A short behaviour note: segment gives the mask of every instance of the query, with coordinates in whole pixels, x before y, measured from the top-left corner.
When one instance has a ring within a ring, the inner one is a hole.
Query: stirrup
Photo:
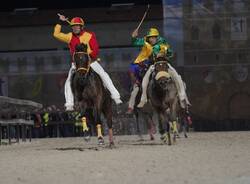
[[[145,101],[140,101],[140,103],[136,106],[139,108],[143,108],[143,107],[147,102],[147,100],[143,100]]]

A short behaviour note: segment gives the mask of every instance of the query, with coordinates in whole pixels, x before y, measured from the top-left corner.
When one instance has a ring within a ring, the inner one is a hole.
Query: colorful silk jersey
[[[70,51],[72,57],[74,53],[76,45],[83,43],[87,45],[88,47],[88,52],[91,58],[95,60],[97,58],[99,51],[99,46],[94,33],[92,32],[83,31],[78,35],[73,34],[72,32],[68,33],[62,33],[61,30],[61,25],[57,24],[54,28],[54,37],[58,39],[60,41],[64,42],[68,44]]]

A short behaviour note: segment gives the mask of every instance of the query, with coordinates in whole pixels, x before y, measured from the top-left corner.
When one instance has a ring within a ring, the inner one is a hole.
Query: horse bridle
[[[81,51],[79,52],[74,52],[73,56],[73,60],[76,53],[77,54],[82,54],[80,53],[85,54],[87,54],[89,58],[87,68],[83,67],[76,68],[78,69],[75,71],[79,72],[84,71],[87,73],[89,72],[90,66],[90,57],[88,53],[86,52]]]
[[[169,71],[158,71],[157,74],[154,70],[155,74],[154,78],[157,80],[162,77],[167,77],[167,78],[171,77],[168,72]],[[163,60],[164,61],[156,61],[158,62],[154,63],[154,66],[159,65],[161,66],[162,64],[166,64],[168,69],[169,67],[168,66],[168,62]]]
[[[154,63],[154,66],[160,64],[168,64],[168,62],[166,61],[158,61]]]

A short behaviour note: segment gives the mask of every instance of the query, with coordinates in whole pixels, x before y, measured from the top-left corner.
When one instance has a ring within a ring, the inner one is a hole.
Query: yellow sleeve
[[[72,37],[72,33],[68,33],[66,34],[61,32],[61,25],[57,24],[54,28],[54,31],[53,36],[60,41],[67,43],[69,43]]]

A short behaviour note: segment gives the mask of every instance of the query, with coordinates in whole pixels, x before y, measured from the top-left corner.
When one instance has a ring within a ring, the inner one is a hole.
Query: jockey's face
[[[155,45],[157,42],[157,37],[155,36],[150,36],[152,37],[148,37],[148,41],[151,45]]]
[[[77,35],[80,34],[80,33],[82,29],[81,25],[76,25],[72,26],[72,32]]]

